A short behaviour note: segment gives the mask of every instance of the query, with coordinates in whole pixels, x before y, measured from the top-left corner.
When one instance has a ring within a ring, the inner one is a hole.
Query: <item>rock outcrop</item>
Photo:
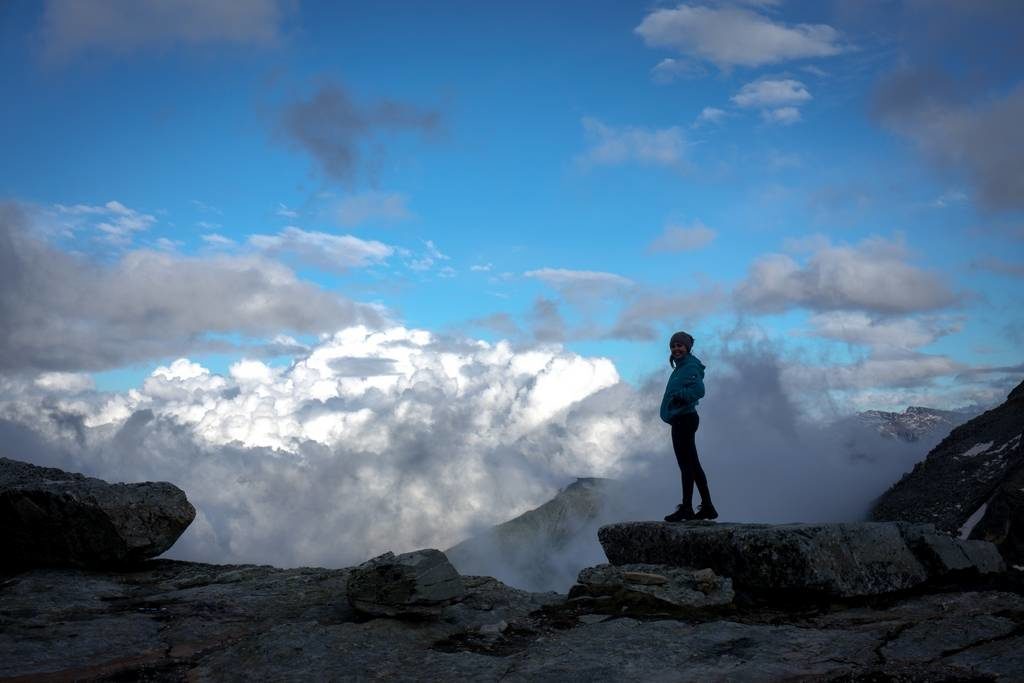
[[[0,457],[0,526],[5,540],[1,563],[8,568],[58,566],[101,567],[130,563],[158,556],[170,548],[195,517],[195,511],[182,490],[169,483],[110,484],[101,480],[53,468],[41,467]]]
[[[930,523],[942,530],[976,539],[990,540],[997,544],[1007,561],[1013,564],[1024,564],[1024,549],[1020,540],[1024,533],[1024,510],[1019,489],[1024,477],[1024,381],[1009,394],[1006,402],[956,428],[917,465],[878,500],[871,513],[871,518],[878,521],[893,520]]]
[[[580,566],[578,559],[585,556],[583,563],[603,560],[600,547],[596,541],[596,532],[600,524],[615,519],[614,500],[622,485],[614,480],[599,478],[579,478],[544,504],[461,542],[444,551],[452,563],[461,573],[491,575],[533,590],[564,590],[577,574]]]
[[[954,572],[980,574],[997,573],[1006,569],[993,545],[979,541],[963,541],[936,532],[931,526],[890,523],[798,524],[777,525],[692,523],[631,522],[602,526],[598,535],[610,563],[617,565],[640,563],[711,569],[718,575],[730,577],[738,589],[783,595],[802,594],[843,598],[884,594],[906,590]]]
[[[465,597],[465,588],[460,576],[441,551],[434,549],[424,549],[396,556],[389,552],[370,560],[355,568],[348,578],[347,596],[352,608],[371,616],[426,618],[439,616],[444,608]]]
[[[632,614],[688,614],[695,611],[730,605],[735,596],[730,579],[718,576],[708,568],[699,570],[644,564],[630,564],[619,566],[604,564],[582,569],[576,583],[570,590],[569,597],[571,601],[587,601],[593,611],[600,613],[621,614],[626,611]]]

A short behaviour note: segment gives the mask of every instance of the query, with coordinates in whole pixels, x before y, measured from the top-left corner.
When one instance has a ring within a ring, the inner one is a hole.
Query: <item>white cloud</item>
[[[833,391],[853,391],[874,390],[882,388],[897,388],[918,387],[943,377],[952,377],[967,367],[947,357],[910,352],[897,354],[875,354],[864,360],[849,364],[834,364],[825,366],[791,365],[785,371],[786,380],[796,389],[819,390],[823,387]]]
[[[909,255],[903,242],[872,238],[854,246],[826,244],[817,249],[803,265],[785,254],[768,254],[753,263],[746,278],[736,289],[736,300],[741,307],[755,312],[770,313],[801,307],[817,311],[856,310],[880,314],[907,313],[939,309],[952,304],[958,299],[938,276],[908,263]]]
[[[724,110],[713,107],[704,107],[696,119],[694,123],[695,126],[706,123],[715,124],[721,123],[724,119],[728,117],[728,113]]]
[[[299,216],[298,212],[290,208],[286,205],[282,203],[279,203],[275,213],[277,216],[282,217],[288,219],[293,219]]]
[[[235,241],[220,234],[215,233],[201,235],[201,239],[208,244],[215,247],[228,247],[233,246],[237,243]]]
[[[450,257],[440,251],[431,239],[424,242],[425,252],[418,256],[407,260],[406,265],[411,269],[415,271],[426,271],[431,269],[439,261],[450,260]],[[447,268],[453,275],[454,273],[453,269]],[[410,252],[405,252],[407,256],[411,256]]]
[[[485,264],[476,264],[471,266],[470,269],[473,272],[490,272],[493,268],[493,263],[487,263]]]
[[[747,108],[751,107],[768,108],[790,105],[799,105],[813,99],[803,83],[792,79],[773,80],[769,79],[764,79],[745,84],[738,93],[730,99],[739,106]]]
[[[47,372],[39,375],[34,381],[35,385],[41,389],[66,393],[71,393],[90,390],[94,388],[94,380],[90,375],[83,373],[53,372]]]
[[[678,78],[684,78],[700,76],[705,74],[705,69],[698,64],[691,61],[679,60],[671,58],[665,58],[651,69],[651,76],[653,81],[660,84],[667,84],[672,82]]]
[[[620,287],[629,287],[634,284],[631,280],[619,275],[605,272],[547,268],[524,272],[524,276],[541,280],[553,286],[592,286],[596,285]]]
[[[941,337],[959,331],[962,325],[959,321],[930,317],[923,318],[889,317],[871,316],[861,312],[849,311],[837,311],[812,315],[809,320],[812,335],[854,344],[912,349],[927,345]]]
[[[790,125],[798,122],[802,119],[800,111],[794,107],[783,107],[778,109],[764,110],[761,113],[763,120],[767,123],[785,125]]]
[[[249,0],[241,3],[230,0],[179,0],[172,2],[157,0],[91,0],[85,3],[74,0],[47,0],[42,20],[42,36],[45,58],[51,62],[61,62],[90,51],[124,53],[173,45],[209,45],[221,43],[240,45],[271,45],[279,40],[284,12],[280,0]]]
[[[796,59],[837,55],[842,51],[839,33],[830,26],[822,24],[806,24],[784,25],[755,12],[735,7],[706,7],[681,4],[674,9],[657,9],[648,14],[635,30],[650,47],[670,48],[690,57],[710,62],[724,69],[736,66],[754,67]]]
[[[125,252],[113,261],[96,262],[83,255],[64,252],[39,239],[32,213],[20,205],[0,204],[0,289],[6,296],[2,328],[16,332],[0,336],[0,369],[73,371],[107,369],[133,362],[200,351],[224,350],[236,346],[224,336],[234,334],[260,337],[284,332],[315,333],[358,322],[377,324],[385,318],[378,307],[358,304],[297,278],[294,272],[276,261],[252,255],[187,257],[171,252],[136,250]]]
[[[680,166],[683,162],[687,144],[681,128],[675,126],[664,129],[652,129],[630,126],[618,128],[610,126],[594,118],[586,117],[582,122],[587,140],[590,146],[586,152],[578,157],[578,162],[585,167],[634,163],[663,166]]]
[[[131,243],[135,234],[149,229],[156,221],[155,217],[130,208],[113,199],[102,206],[95,206],[80,204],[69,206],[58,204],[54,207],[59,215],[71,221],[65,225],[72,229],[78,229],[85,217],[93,217],[92,227],[101,233],[100,239],[118,246],[125,246]]]
[[[394,248],[378,241],[366,240],[350,235],[334,235],[326,233],[305,231],[290,225],[276,235],[250,235],[249,244],[259,250],[273,255],[284,254],[293,255],[302,261],[330,271],[344,272],[353,268],[364,267],[382,262],[394,253]]]
[[[342,226],[353,226],[376,220],[387,222],[393,222],[405,220],[414,217],[407,207],[407,198],[404,194],[372,191],[360,194],[346,196],[339,201],[336,207],[336,219]]]
[[[577,476],[613,476],[624,480],[634,507],[630,519],[664,514],[679,497],[679,479],[665,426],[656,418],[663,377],[636,389],[619,381],[614,366],[607,359],[582,357],[557,347],[516,350],[505,342],[444,341],[423,330],[396,327],[377,332],[351,327],[324,338],[312,351],[285,368],[273,368],[253,360],[239,361],[222,377],[185,358],[157,370],[140,389],[123,394],[96,394],[91,398],[47,396],[49,410],[0,376],[0,456],[17,447],[22,458],[115,481],[162,480],[181,485],[197,509],[197,519],[170,553],[171,557],[211,562],[271,562],[279,566],[346,566],[383,552],[449,546],[472,533],[536,507]],[[701,402],[701,446],[712,489],[733,518],[768,522],[793,521],[798,516],[826,520],[853,519],[913,461],[874,437],[879,462],[850,461],[845,433],[809,427],[796,419],[777,357],[749,354],[701,355],[711,369],[708,396]],[[578,557],[566,557],[567,571],[552,588],[564,591],[581,565]],[[836,492],[824,499],[816,493],[824,489]],[[752,495],[751,480],[764,484]],[[779,469],[782,458],[794,466]]]
[[[717,234],[715,230],[709,228],[698,220],[688,227],[668,225],[660,236],[650,245],[649,250],[656,252],[674,252],[696,250],[709,245],[715,238]]]

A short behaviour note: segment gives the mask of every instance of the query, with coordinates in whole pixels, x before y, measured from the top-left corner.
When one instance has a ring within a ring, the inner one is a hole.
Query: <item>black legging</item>
[[[695,443],[695,435],[699,425],[699,416],[694,412],[679,416],[672,424],[671,430],[672,442],[678,465],[681,472],[684,507],[692,507],[693,488],[695,483],[700,495],[703,504],[711,504],[711,500],[706,477],[700,463]]]

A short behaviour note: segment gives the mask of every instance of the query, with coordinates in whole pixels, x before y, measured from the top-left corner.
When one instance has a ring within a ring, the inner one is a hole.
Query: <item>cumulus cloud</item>
[[[387,99],[365,104],[354,101],[350,94],[338,84],[328,83],[319,88],[309,99],[296,101],[285,107],[280,116],[280,129],[291,143],[310,154],[327,177],[335,181],[348,182],[355,177],[366,144],[386,132],[396,133],[405,132],[431,133],[439,129],[441,116],[438,112],[402,102]]]
[[[744,280],[735,289],[736,300],[741,308],[758,313],[774,313],[796,308],[805,308],[817,311],[847,310],[881,314],[910,313],[940,309],[955,303],[958,298],[938,276],[908,263],[909,254],[902,242],[873,238],[852,246],[823,244],[802,264],[787,254],[770,254],[755,260]]]
[[[776,107],[786,105],[801,104],[813,98],[802,82],[791,79],[775,80],[765,79],[745,84],[738,93],[731,98],[734,103],[742,107]]]
[[[355,326],[331,336],[287,367],[272,367],[251,359],[237,362],[222,376],[184,358],[157,369],[136,391],[87,397],[6,386],[0,394],[0,454],[114,480],[165,480],[182,486],[197,509],[197,518],[170,553],[171,557],[212,562],[271,562],[276,565],[350,566],[386,550],[401,552],[420,547],[448,547],[470,534],[536,507],[577,476],[610,476],[624,481],[629,518],[650,519],[665,514],[679,497],[679,479],[666,428],[657,417],[657,407],[668,369],[636,388],[622,382],[609,360],[583,357],[556,347],[515,350],[506,343],[443,340],[425,331],[398,327],[375,331]],[[698,447],[724,518],[747,521],[823,521],[859,519],[872,499],[924,454],[911,447],[843,429],[816,427],[800,420],[778,357],[763,350],[745,349],[702,356],[709,366],[708,395],[702,402]],[[566,558],[567,571],[543,587],[565,591],[582,562]],[[596,536],[582,540],[597,550]]]
[[[384,222],[395,222],[410,219],[413,215],[407,207],[408,198],[404,194],[391,192],[368,191],[364,193],[346,196],[339,201],[336,207],[336,219],[342,226],[353,226],[376,220]]]
[[[673,9],[656,9],[646,16],[635,30],[648,46],[673,49],[688,57],[712,63],[722,69],[738,66],[755,67],[801,58],[833,56],[842,52],[839,33],[830,26],[822,24],[805,24],[787,25],[773,20],[759,13],[736,7],[710,7],[681,4]]]
[[[1024,142],[1017,133],[1020,119],[1024,118],[1024,86],[1018,86],[1006,93],[973,101],[964,101],[958,84],[942,72],[933,69],[909,67],[889,75],[879,87],[874,100],[874,114],[884,125],[910,139],[926,159],[941,169],[952,169],[964,174],[974,187],[978,200],[988,208],[1002,210],[1024,209]]]
[[[709,228],[697,219],[690,227],[684,227],[673,225],[668,225],[660,236],[648,247],[651,252],[674,252],[696,250],[709,245],[715,238],[717,234],[715,230]]]
[[[759,108],[764,122],[787,125],[801,121],[801,114],[797,107],[804,104],[813,98],[802,82],[791,79],[774,80],[770,79],[762,79],[745,85],[731,99],[736,105],[746,108]]]
[[[301,261],[329,271],[338,272],[345,272],[353,268],[364,267],[383,262],[395,252],[394,248],[378,241],[366,240],[349,235],[335,235],[327,233],[305,231],[290,225],[283,231],[275,235],[253,235],[249,237],[249,244],[256,249],[272,255],[286,255],[293,256]]]
[[[221,44],[248,45],[273,45],[280,39],[285,12],[281,0],[251,0],[241,3],[230,0],[179,0],[172,2],[160,0],[91,0],[85,3],[74,0],[47,0],[42,17],[42,41],[45,58],[51,62],[61,62],[89,52],[109,52],[121,54],[176,45],[195,46]]]
[[[966,369],[965,365],[945,356],[893,350],[885,352],[873,352],[868,358],[849,364],[831,364],[826,366],[792,365],[786,369],[787,380],[795,387],[809,389],[816,387],[826,387],[830,390],[871,390],[882,388],[916,387],[930,384],[938,378],[954,376]]]
[[[237,333],[259,337],[289,330],[304,333],[321,332],[357,322],[380,325],[383,316],[376,308],[355,303],[299,280],[291,270],[277,262],[255,256],[183,257],[175,254],[145,250],[128,251],[112,264],[101,264],[56,249],[32,235],[30,216],[19,205],[0,205],[0,325],[6,332],[0,336],[0,371],[74,371],[106,369],[142,360],[225,346],[226,342],[211,340],[210,335]]]
[[[682,129],[675,126],[663,129],[652,129],[632,126],[620,127],[610,126],[594,118],[585,117],[582,122],[589,148],[576,160],[584,167],[621,165],[627,163],[674,167],[684,163],[687,144]]]
[[[707,287],[696,291],[685,291],[674,293],[646,290],[637,292],[619,312],[614,323],[605,336],[609,338],[645,341],[655,340],[662,336],[667,328],[691,327],[704,318],[720,309],[727,299],[718,287]],[[688,283],[682,282],[678,285],[681,290]]]
[[[958,332],[962,327],[962,321],[933,317],[879,317],[856,311],[834,311],[812,315],[809,320],[812,335],[853,344],[911,349],[927,345],[944,336]]]

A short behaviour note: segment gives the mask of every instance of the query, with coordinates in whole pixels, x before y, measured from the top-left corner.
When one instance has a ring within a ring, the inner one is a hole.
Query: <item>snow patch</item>
[[[984,515],[987,509],[988,501],[979,507],[975,512],[970,515],[959,531],[959,538],[966,540],[974,528]]]
[[[962,457],[972,457],[988,451],[994,443],[992,440],[988,442],[977,444],[962,454]]]

